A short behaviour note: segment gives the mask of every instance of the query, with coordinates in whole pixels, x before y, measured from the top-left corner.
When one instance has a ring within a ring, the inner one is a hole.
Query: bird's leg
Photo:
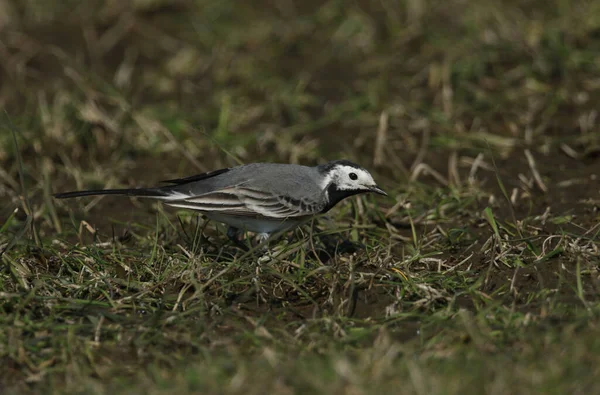
[[[271,234],[267,233],[258,233],[257,235],[258,241],[255,247],[258,251],[268,251],[268,244]]]
[[[268,242],[270,237],[270,233],[261,233],[257,234],[258,242],[255,247],[258,252],[262,254],[258,259],[257,262],[258,263],[257,270],[260,265],[267,262],[271,261],[273,257],[268,247]]]
[[[227,230],[227,235],[230,240],[237,246],[243,250],[248,252],[248,247],[242,242],[239,240],[239,236],[240,232],[239,229],[232,226],[229,226]]]
[[[238,239],[239,233],[239,229],[232,226],[229,226],[227,230],[227,235],[230,240],[234,242],[236,242],[240,239]]]
[[[265,242],[269,239],[270,235],[269,233],[260,233],[258,234],[259,244],[261,244]]]

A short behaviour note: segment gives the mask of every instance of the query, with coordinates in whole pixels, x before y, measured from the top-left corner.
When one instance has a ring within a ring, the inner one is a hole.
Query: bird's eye
[[[352,180],[357,180],[358,178],[357,174],[353,172],[349,174],[349,178]]]

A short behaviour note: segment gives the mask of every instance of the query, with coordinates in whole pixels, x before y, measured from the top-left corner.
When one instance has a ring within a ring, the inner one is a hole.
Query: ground
[[[600,129],[600,1],[496,1],[354,0],[236,2],[232,0],[40,1],[0,0],[0,127],[0,391],[4,393],[181,393],[402,393],[413,394],[600,393],[600,262]],[[76,189],[154,185],[163,180],[244,163],[264,161],[312,165],[344,157],[367,167],[390,197],[362,196],[345,200],[329,213],[271,243],[269,254],[242,251],[227,240],[224,227],[195,214],[129,198],[104,197],[56,201],[51,194]]]

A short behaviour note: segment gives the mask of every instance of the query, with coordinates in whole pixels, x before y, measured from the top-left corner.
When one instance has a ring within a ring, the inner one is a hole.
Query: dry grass
[[[361,393],[401,391],[407,393],[596,393],[599,388],[599,213],[600,201],[598,107],[600,100],[600,4],[591,1],[465,2],[386,1],[256,2],[169,0],[139,1],[0,1],[0,104],[3,109],[0,139],[0,348],[2,393]],[[131,199],[97,198],[55,202],[51,193],[78,188],[138,186],[243,162],[266,161],[311,164],[334,158],[350,158],[370,169],[393,199],[362,197],[340,204],[330,215],[281,239],[267,256],[245,254],[228,243],[222,228],[186,211],[177,212]]]

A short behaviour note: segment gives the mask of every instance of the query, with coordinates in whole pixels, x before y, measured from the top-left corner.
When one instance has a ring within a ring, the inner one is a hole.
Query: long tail
[[[164,198],[168,196],[168,193],[158,188],[133,188],[129,189],[115,189],[91,190],[75,191],[55,194],[54,197],[58,199],[72,198],[88,196],[103,195],[110,195],[133,196],[140,197],[159,198]]]

